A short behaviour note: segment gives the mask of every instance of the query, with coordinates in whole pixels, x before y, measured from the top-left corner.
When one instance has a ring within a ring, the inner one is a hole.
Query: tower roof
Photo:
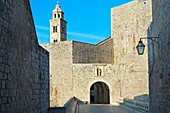
[[[62,12],[63,14],[63,12],[59,4],[58,3],[53,11],[54,12]]]

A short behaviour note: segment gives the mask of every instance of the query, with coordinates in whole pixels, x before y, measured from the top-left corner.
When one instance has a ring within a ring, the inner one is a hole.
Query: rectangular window
[[[53,26],[53,33],[57,32],[57,26]]]

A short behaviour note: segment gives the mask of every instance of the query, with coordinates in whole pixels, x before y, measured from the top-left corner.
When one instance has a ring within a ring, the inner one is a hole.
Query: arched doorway
[[[110,104],[110,96],[109,87],[103,82],[97,82],[93,84],[92,84],[90,88],[90,104]]]

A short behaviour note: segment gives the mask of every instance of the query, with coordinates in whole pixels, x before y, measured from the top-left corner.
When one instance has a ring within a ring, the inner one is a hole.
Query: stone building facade
[[[148,36],[153,37],[160,37],[156,39],[153,39],[159,43],[157,43],[150,40],[149,41],[149,79],[150,87],[149,85],[150,93],[150,113],[170,113],[170,11],[170,1],[168,0],[161,0],[163,1],[157,0],[152,0],[152,4],[153,16],[152,20],[153,20],[149,28],[148,29]]]
[[[112,8],[112,13],[111,17],[112,22],[111,23],[112,33],[114,53],[114,64],[121,65],[127,68],[126,74],[128,77],[122,82],[125,84],[129,84],[129,80],[130,82],[132,79],[133,86],[129,86],[133,89],[131,91],[128,87],[126,91],[125,89],[123,93],[124,96],[128,96],[132,91],[135,96],[142,90],[148,92],[148,85],[149,87],[148,80],[148,51],[146,50],[144,55],[142,56],[137,55],[136,48],[136,46],[139,40],[139,38],[143,37],[147,37],[147,30],[149,25],[152,20],[151,0],[136,0],[136,1],[125,4],[121,6],[115,7],[117,8]],[[138,89],[134,88],[131,87],[138,87]],[[146,40],[143,41],[147,44]],[[143,85],[138,83],[144,83]],[[135,93],[137,90],[136,94]]]
[[[80,42],[63,40],[62,42],[62,37],[59,37],[57,41],[53,40],[49,43],[41,45],[50,53],[50,102],[51,106],[63,106],[70,98],[74,96],[78,98],[83,101],[87,101],[89,103],[102,103],[113,104],[116,102],[120,101],[124,98],[133,98],[140,95],[148,94],[148,65],[147,50],[144,56],[138,56],[136,50],[136,46],[140,37],[147,36],[147,30],[152,18],[151,7],[151,0],[136,0],[125,4],[111,9],[111,18],[112,33],[110,37],[94,45]],[[55,27],[51,23],[50,30]],[[62,28],[58,27],[60,28],[58,32],[62,32]],[[54,32],[51,31],[51,37]],[[58,4],[55,9],[60,10],[59,8],[57,9]],[[64,18],[56,18],[64,20]],[[105,100],[100,99],[104,98]]]
[[[49,103],[49,53],[40,46],[38,44],[36,34],[29,2],[29,0],[0,0],[0,113],[48,113]]]

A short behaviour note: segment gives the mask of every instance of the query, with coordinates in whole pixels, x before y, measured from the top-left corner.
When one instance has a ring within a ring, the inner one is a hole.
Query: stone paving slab
[[[90,105],[79,105],[79,113],[131,113],[118,106],[104,105],[94,105],[96,104],[92,105],[88,104]]]

